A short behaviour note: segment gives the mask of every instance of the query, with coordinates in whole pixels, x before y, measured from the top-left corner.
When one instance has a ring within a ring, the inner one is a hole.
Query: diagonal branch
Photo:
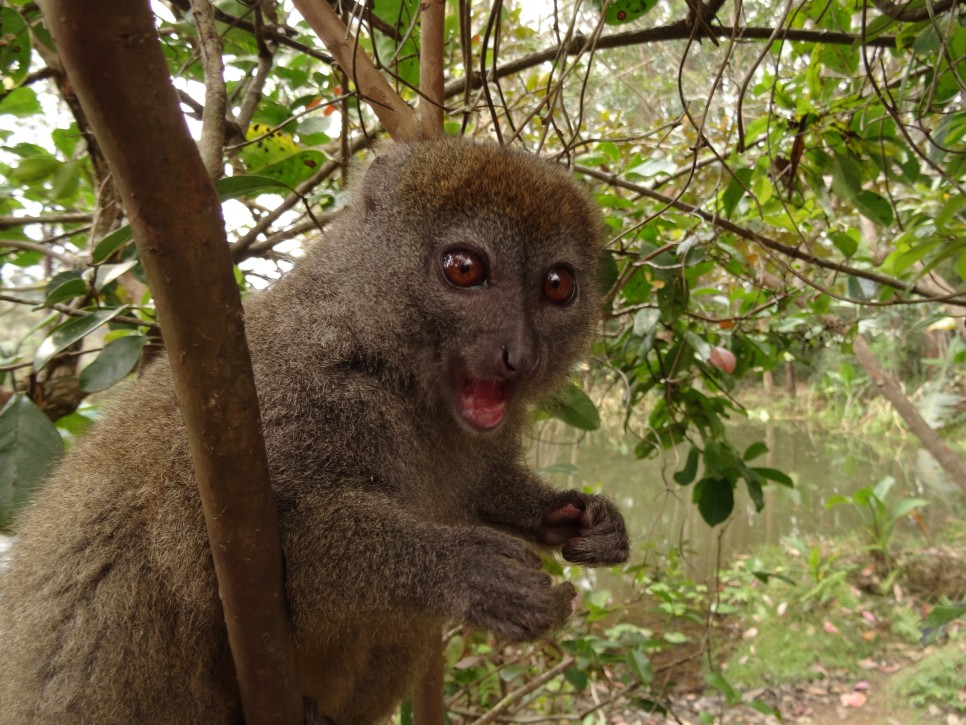
[[[420,134],[415,112],[410,108],[392,88],[349,32],[344,24],[326,0],[294,0],[295,6],[320,38],[328,51],[332,53],[336,61],[354,81],[361,97],[367,101],[391,137],[399,142],[417,138]]]

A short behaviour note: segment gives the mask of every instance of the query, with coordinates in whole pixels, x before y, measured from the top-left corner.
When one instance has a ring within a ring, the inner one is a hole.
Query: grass
[[[896,674],[884,675],[896,707],[914,706],[925,717],[929,707],[948,713],[966,713],[966,629],[961,621],[950,625],[948,638],[924,649],[920,642],[923,612],[940,597],[955,601],[964,596],[962,578],[948,576],[942,580],[956,591],[916,588],[926,577],[916,570],[925,551],[921,540],[897,542],[897,561],[904,563],[884,579],[871,574],[867,554],[855,538],[809,546],[799,542],[761,549],[756,556],[739,559],[721,575],[721,608],[730,637],[718,647],[726,653],[720,670],[734,688],[744,689],[836,679],[853,681],[871,676],[870,663],[903,663]],[[936,537],[946,545],[927,549],[931,557],[942,557],[941,569],[966,572],[960,553],[966,537],[966,523],[957,521]]]
[[[911,669],[896,676],[895,697],[897,704],[911,704],[918,708],[926,708],[931,705],[966,715],[966,637],[960,635],[957,639],[942,646],[933,648]]]

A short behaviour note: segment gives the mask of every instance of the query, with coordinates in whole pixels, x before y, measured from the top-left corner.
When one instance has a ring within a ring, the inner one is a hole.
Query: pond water
[[[540,431],[532,449],[532,462],[538,467],[552,469],[546,474],[560,486],[598,488],[622,506],[638,557],[650,549],[660,554],[674,547],[686,552],[691,575],[698,579],[708,579],[719,564],[724,567],[734,555],[749,553],[762,544],[776,544],[786,537],[800,537],[807,542],[823,536],[852,531],[862,522],[850,505],[825,509],[826,499],[833,494],[850,495],[862,487],[874,486],[887,475],[895,478],[888,502],[911,496],[927,498],[931,503],[921,514],[921,522],[927,534],[934,533],[953,512],[944,502],[957,501],[961,496],[929,454],[911,437],[899,442],[871,442],[859,436],[828,431],[802,420],[742,420],[731,423],[728,436],[739,452],[755,441],[764,441],[770,450],[753,463],[782,470],[795,481],[794,489],[770,483],[765,489],[765,510],[756,512],[741,481],[735,497],[735,512],[728,522],[712,529],[704,523],[691,499],[691,487],[681,487],[673,481],[672,474],[683,466],[686,446],[655,459],[639,460],[634,456],[634,441],[620,432],[599,431],[578,437],[573,430],[550,423]],[[573,474],[552,471],[562,463],[577,467]],[[919,527],[909,518],[901,528],[911,532]]]

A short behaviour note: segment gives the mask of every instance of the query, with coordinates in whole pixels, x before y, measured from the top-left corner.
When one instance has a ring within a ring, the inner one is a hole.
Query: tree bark
[[[853,346],[856,357],[875,385],[906,423],[909,429],[966,495],[966,464],[939,437],[921,416],[913,403],[904,395],[897,380],[882,369],[862,335],[856,335]]]
[[[356,85],[360,96],[367,102],[392,138],[397,141],[413,140],[420,136],[419,124],[415,113],[390,86],[326,0],[294,0],[295,6],[322,41],[327,49]]]
[[[238,288],[235,281],[218,196],[188,132],[156,33],[150,5],[144,0],[119,4],[108,0],[47,0],[43,8],[69,76],[109,164],[132,226],[138,252],[156,301],[201,496],[246,723],[297,723],[303,718],[285,602],[277,515],[273,500]]]
[[[443,0],[424,0],[421,4],[420,43],[420,100],[417,112],[419,131],[422,136],[428,138],[443,136],[444,102],[444,36],[445,4]]]

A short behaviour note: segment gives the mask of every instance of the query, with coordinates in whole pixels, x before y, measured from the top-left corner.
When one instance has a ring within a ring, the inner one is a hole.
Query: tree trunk
[[[280,539],[240,301],[217,194],[187,128],[156,31],[151,6],[146,0],[122,3],[89,0],[80,6],[69,0],[48,0],[43,8],[69,78],[108,163],[131,224],[138,252],[155,298],[203,507],[246,723],[296,723],[304,719],[284,595]]]
[[[794,372],[794,363],[790,360],[785,361],[785,377],[786,389],[789,395],[792,399],[796,399],[796,380]]]
[[[921,416],[913,403],[904,395],[897,380],[888,374],[882,369],[862,335],[856,335],[853,346],[856,357],[880,392],[890,403],[906,423],[909,429],[966,495],[966,465],[939,437]]]

